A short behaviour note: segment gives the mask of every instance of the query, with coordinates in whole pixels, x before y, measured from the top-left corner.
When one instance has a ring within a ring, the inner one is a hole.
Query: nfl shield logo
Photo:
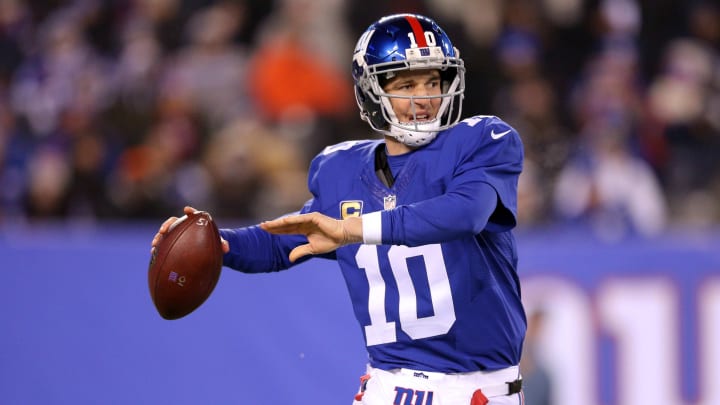
[[[394,195],[389,195],[385,197],[384,198],[384,208],[385,210],[389,210],[395,208],[396,204],[396,196]]]

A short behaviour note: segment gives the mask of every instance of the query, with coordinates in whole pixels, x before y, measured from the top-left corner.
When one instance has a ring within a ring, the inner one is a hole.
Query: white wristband
[[[378,211],[362,215],[363,244],[378,245],[382,244],[382,217],[381,215],[382,211]]]

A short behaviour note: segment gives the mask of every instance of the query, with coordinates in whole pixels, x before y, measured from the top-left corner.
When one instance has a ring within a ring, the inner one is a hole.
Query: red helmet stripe
[[[424,32],[421,25],[415,16],[405,16],[406,19],[412,28],[415,39],[419,47],[428,47],[425,37]]]

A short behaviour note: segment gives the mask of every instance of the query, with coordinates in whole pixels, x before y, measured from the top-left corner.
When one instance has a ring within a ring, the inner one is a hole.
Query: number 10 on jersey
[[[393,246],[388,250],[388,260],[398,291],[398,313],[400,328],[412,339],[420,339],[445,334],[450,330],[456,319],[450,284],[440,244],[432,244],[417,247]],[[397,342],[396,323],[388,320],[386,309],[387,286],[381,272],[378,247],[373,245],[361,245],[355,257],[358,267],[365,271],[369,286],[368,309],[370,324],[365,326],[366,346]],[[418,317],[418,294],[413,283],[408,265],[408,258],[422,257],[428,284],[433,315],[425,317]]]

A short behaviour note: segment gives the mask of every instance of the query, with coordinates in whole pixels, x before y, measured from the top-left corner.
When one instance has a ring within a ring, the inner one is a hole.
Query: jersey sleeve
[[[233,229],[221,229],[220,233],[222,238],[228,241],[231,250],[224,255],[223,262],[224,266],[246,273],[255,273],[274,272],[286,269],[292,266],[287,256],[294,246],[304,243],[301,236],[284,236],[272,235],[262,230],[256,225]]]
[[[363,231],[365,243],[400,244],[412,246],[445,241],[479,233],[484,230],[500,232],[512,229],[516,224],[517,198],[517,183],[522,167],[523,156],[522,143],[517,132],[505,122],[495,117],[488,117],[476,122],[463,122],[459,132],[445,135],[457,137],[443,146],[447,151],[444,159],[455,159],[453,175],[444,194],[430,199],[411,204],[399,206],[393,209],[363,215]]]
[[[481,132],[476,138],[479,142],[471,157],[468,161],[470,167],[477,168],[482,180],[494,188],[498,198],[498,206],[489,219],[487,229],[498,232],[512,229],[517,223],[517,195],[518,181],[523,167],[524,153],[521,137],[515,129],[497,117],[487,117],[480,128]]]

